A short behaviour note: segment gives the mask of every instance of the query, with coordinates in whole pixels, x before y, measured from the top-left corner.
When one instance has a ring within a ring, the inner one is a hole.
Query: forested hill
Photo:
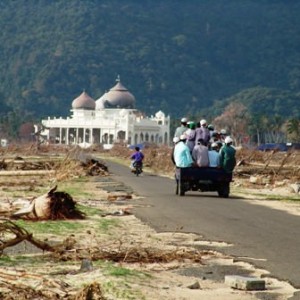
[[[120,74],[122,82],[137,98],[137,108],[151,115],[160,109],[174,117],[189,113],[200,114],[203,109],[212,106],[215,100],[231,99],[246,89],[250,102],[261,89],[268,97],[257,97],[271,104],[271,111],[260,110],[259,103],[255,104],[255,113],[267,114],[280,113],[285,101],[289,101],[288,112],[299,117],[300,87],[300,1],[272,0],[230,0],[226,1],[194,0],[69,0],[17,0],[19,1],[0,1],[0,99],[2,120],[39,118],[48,115],[68,115],[72,100],[85,89],[94,99],[98,99],[104,92],[115,84],[116,76]]]

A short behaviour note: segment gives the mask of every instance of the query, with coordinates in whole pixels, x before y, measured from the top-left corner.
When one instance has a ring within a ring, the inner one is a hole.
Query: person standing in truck
[[[185,134],[187,139],[186,143],[189,148],[191,153],[192,153],[193,149],[195,145],[196,133],[196,124],[193,122],[189,122],[188,124],[188,128],[185,132],[184,134]]]
[[[219,152],[220,158],[220,167],[227,173],[233,174],[232,173],[236,165],[236,157],[235,159],[236,152],[235,148],[232,145],[233,141],[231,137],[227,135],[224,141],[224,144],[220,150]]]
[[[209,161],[209,167],[218,168],[220,167],[220,156],[218,150],[218,144],[214,142],[213,142],[210,147],[210,150],[208,151]]]
[[[176,165],[174,155],[175,148],[177,144],[180,140],[180,138],[176,137],[174,137],[173,140],[173,146],[171,154],[171,159],[174,165]]]
[[[176,128],[175,132],[174,137],[176,137],[180,138],[181,134],[182,136],[188,128],[187,127],[187,117],[186,119],[185,117],[181,119],[181,124],[180,126]]]
[[[209,165],[208,148],[205,144],[203,139],[200,138],[197,142],[197,144],[194,148],[192,152],[192,157],[198,167],[208,167]]]
[[[210,138],[210,132],[208,128],[207,127],[207,121],[204,119],[203,118],[200,122],[200,127],[196,128],[196,141],[199,141],[197,140],[202,139],[204,141],[204,145],[208,146],[208,145]]]
[[[180,140],[176,145],[174,149],[174,160],[177,168],[182,168],[191,167],[193,164],[193,160],[190,151],[189,147],[186,144],[186,137],[185,135],[181,135]]]

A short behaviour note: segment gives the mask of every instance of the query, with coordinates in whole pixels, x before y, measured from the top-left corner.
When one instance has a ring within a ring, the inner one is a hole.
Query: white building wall
[[[170,116],[166,117],[162,112],[158,112],[155,117],[145,118],[136,115],[137,111],[133,109],[107,109],[95,110],[73,109],[71,117],[63,118],[49,118],[41,121],[48,130],[44,132],[45,136],[52,141],[64,144],[76,143],[88,143],[93,144],[95,141],[94,134],[99,133],[99,142],[103,144],[111,144],[118,141],[118,132],[125,132],[124,143],[130,142],[131,144],[145,142],[147,134],[149,143],[154,139],[154,142],[160,143],[169,144],[170,120]]]

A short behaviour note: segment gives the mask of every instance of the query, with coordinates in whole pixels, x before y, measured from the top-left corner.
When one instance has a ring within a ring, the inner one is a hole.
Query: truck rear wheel
[[[229,197],[230,189],[230,184],[228,183],[224,183],[221,185],[220,186],[218,190],[218,194],[220,197],[227,198]]]
[[[179,181],[178,186],[178,191],[180,196],[184,196],[185,194],[185,192],[183,184],[182,185]]]

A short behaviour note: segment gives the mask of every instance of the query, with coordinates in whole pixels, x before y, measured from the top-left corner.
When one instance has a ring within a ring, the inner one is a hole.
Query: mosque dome
[[[84,91],[83,91],[80,96],[79,96],[73,100],[72,104],[72,108],[75,109],[81,109],[94,110],[95,108],[96,104],[93,98],[92,98]]]
[[[155,114],[156,118],[161,119],[165,117],[165,114],[161,111],[159,111]]]
[[[135,102],[135,97],[129,92],[127,88],[123,86],[124,85],[120,82],[120,78],[118,76],[117,80],[117,84],[113,87],[105,94],[105,98],[107,107],[114,108],[134,108]]]
[[[105,102],[107,101],[106,98],[107,93],[103,94],[100,98],[95,101],[96,105],[95,108],[96,106],[96,110],[100,110],[105,108]]]

